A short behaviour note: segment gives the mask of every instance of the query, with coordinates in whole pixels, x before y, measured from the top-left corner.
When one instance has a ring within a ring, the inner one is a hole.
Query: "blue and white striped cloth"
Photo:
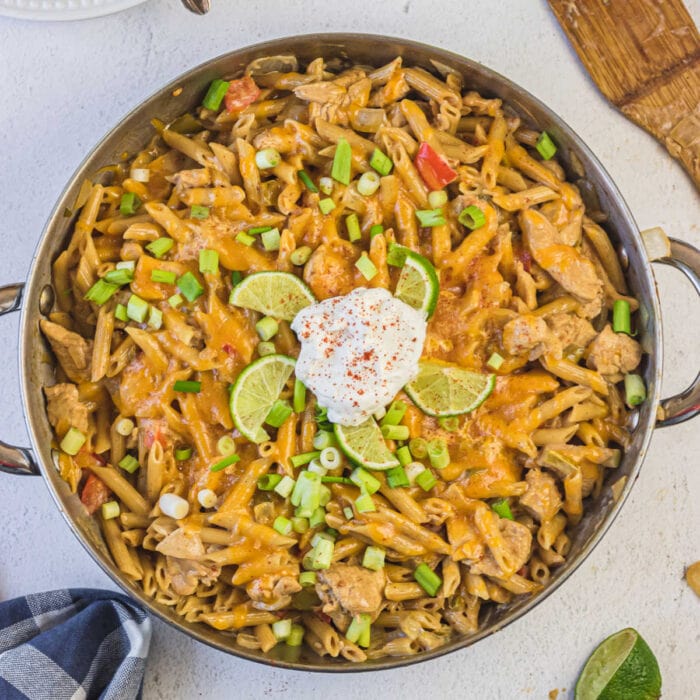
[[[0,699],[5,700],[131,700],[140,697],[144,671],[151,635],[151,622],[143,610],[128,597],[113,592],[89,589],[65,589],[29,595],[0,603]]]

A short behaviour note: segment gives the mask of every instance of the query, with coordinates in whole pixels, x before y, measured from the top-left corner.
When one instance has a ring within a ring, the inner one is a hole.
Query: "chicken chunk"
[[[41,329],[48,340],[61,367],[69,379],[74,382],[89,381],[91,372],[90,367],[92,355],[92,341],[87,340],[78,334],[46,319],[41,319],[40,324]]]
[[[595,330],[588,320],[579,317],[574,314],[564,313],[552,314],[547,319],[547,324],[552,332],[557,338],[564,349],[569,347],[584,348],[595,338],[596,334]]]
[[[590,345],[587,361],[588,367],[596,370],[604,375],[617,375],[631,372],[640,364],[642,353],[641,345],[635,340],[624,333],[615,333],[609,323]]]
[[[166,536],[156,547],[156,550],[162,554],[176,558],[197,560],[202,558],[205,554],[204,546],[199,535],[193,532],[187,532],[180,527]]]
[[[519,503],[539,522],[550,521],[562,506],[562,500],[554,478],[549,474],[538,469],[530,469],[526,476],[527,490],[520,498]]]
[[[90,412],[94,409],[94,405],[90,405],[79,400],[78,390],[75,384],[67,383],[60,383],[44,389],[47,400],[47,410],[49,421],[54,428],[57,435],[62,436],[72,427],[87,435],[89,429],[88,420]]]
[[[322,300],[332,297],[346,295],[355,288],[355,279],[354,252],[351,244],[341,241],[337,241],[332,244],[326,243],[321,244],[314,252],[304,268],[304,280],[310,287],[317,299]]]
[[[292,601],[292,594],[296,593],[303,588],[298,581],[298,576],[292,576],[284,573],[264,574],[254,579],[247,584],[246,591],[252,601],[252,606],[257,609],[271,611],[279,610],[288,607]]]
[[[323,612],[332,613],[339,610],[353,616],[362,613],[369,613],[374,617],[378,614],[382,601],[385,582],[385,576],[382,570],[374,571],[355,565],[335,564],[328,569],[317,572],[316,592],[324,603]]]
[[[501,553],[508,566],[509,572],[503,571],[490,549],[486,550],[485,554],[479,561],[472,563],[470,569],[471,573],[499,577],[509,576],[520,569],[529,559],[532,543],[532,534],[526,526],[513,520],[502,518],[498,523],[503,542],[503,549]]]
[[[535,360],[551,348],[553,338],[547,325],[543,319],[526,313],[510,321],[504,326],[502,338],[504,348],[511,355],[518,356],[528,353],[529,360]]]
[[[166,556],[166,571],[171,580],[171,586],[174,592],[179,595],[192,595],[195,591],[199,583],[206,585],[212,584],[218,577],[221,571],[219,565],[207,564],[191,560]]]

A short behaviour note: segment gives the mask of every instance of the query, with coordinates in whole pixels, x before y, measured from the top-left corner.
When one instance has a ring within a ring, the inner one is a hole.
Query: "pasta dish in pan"
[[[199,110],[166,125],[154,119],[155,136],[143,151],[105,170],[99,182],[83,183],[71,239],[52,267],[57,307],[40,325],[57,358],[57,384],[44,388],[60,473],[100,525],[115,563],[154,600],[192,621],[230,632],[238,646],[268,652],[279,644],[354,661],[418,653],[479,629],[480,609],[539,591],[568,556],[571,531],[630,441],[627,410],[645,399],[644,384],[635,372],[643,356],[631,320],[637,307],[598,211],[587,211],[579,189],[565,179],[551,135],[526,128],[502,104],[466,88],[456,72],[432,73],[395,60],[379,68],[315,60],[303,67],[291,55],[254,60],[240,77],[213,81]]]

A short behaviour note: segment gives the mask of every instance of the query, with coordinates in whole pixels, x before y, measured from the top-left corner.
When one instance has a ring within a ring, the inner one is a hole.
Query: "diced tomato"
[[[222,344],[222,349],[226,354],[231,355],[235,354],[235,350],[230,344],[226,343]]]
[[[103,504],[109,501],[111,493],[108,487],[97,477],[93,473],[89,473],[81,494],[81,501],[90,515],[94,514]]]
[[[458,176],[457,172],[453,170],[443,158],[426,142],[422,142],[415,158],[414,163],[422,178],[431,191],[440,190],[455,180]]]
[[[517,256],[522,264],[525,271],[529,273],[531,271],[532,263],[532,257],[528,250],[522,249]]]
[[[227,92],[224,98],[225,109],[230,113],[239,112],[252,103],[260,97],[260,90],[253,80],[249,75],[242,78],[231,81]]]

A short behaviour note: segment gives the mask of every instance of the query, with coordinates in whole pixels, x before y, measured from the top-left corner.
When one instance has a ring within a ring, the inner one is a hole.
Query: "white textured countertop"
[[[133,106],[186,69],[228,50],[273,37],[318,31],[367,31],[415,39],[462,53],[505,74],[547,103],[576,130],[600,158],[626,198],[641,228],[662,224],[668,234],[700,245],[700,207],[697,193],[682,170],[653,139],[608,107],[584,72],[543,0],[383,0],[367,0],[213,1],[214,10],[205,18],[188,14],[176,0],[153,0],[120,14],[83,22],[32,23],[0,18],[0,199],[3,213],[0,222],[0,285],[24,280],[45,220],[67,179],[89,149]],[[592,555],[560,589],[524,618],[475,646],[431,662],[390,672],[331,676],[273,670],[214,651],[156,621],[145,683],[145,698],[321,698],[400,697],[544,699],[556,687],[568,698],[582,664],[598,641],[621,628],[632,625],[642,633],[658,657],[664,681],[664,698],[683,700],[698,696],[700,677],[700,600],[683,582],[684,566],[700,558],[700,421],[657,431],[636,486],[616,522]],[[0,507],[4,519],[0,544],[0,598],[65,586],[114,587],[68,530],[40,479],[0,476]],[[700,359],[700,302],[680,274],[663,267],[657,272],[665,324],[665,395],[680,390],[695,376]],[[0,385],[4,387],[1,439],[27,444],[17,381],[17,316],[0,319],[3,359],[0,363]],[[686,0],[696,22],[700,22],[700,2]]]

